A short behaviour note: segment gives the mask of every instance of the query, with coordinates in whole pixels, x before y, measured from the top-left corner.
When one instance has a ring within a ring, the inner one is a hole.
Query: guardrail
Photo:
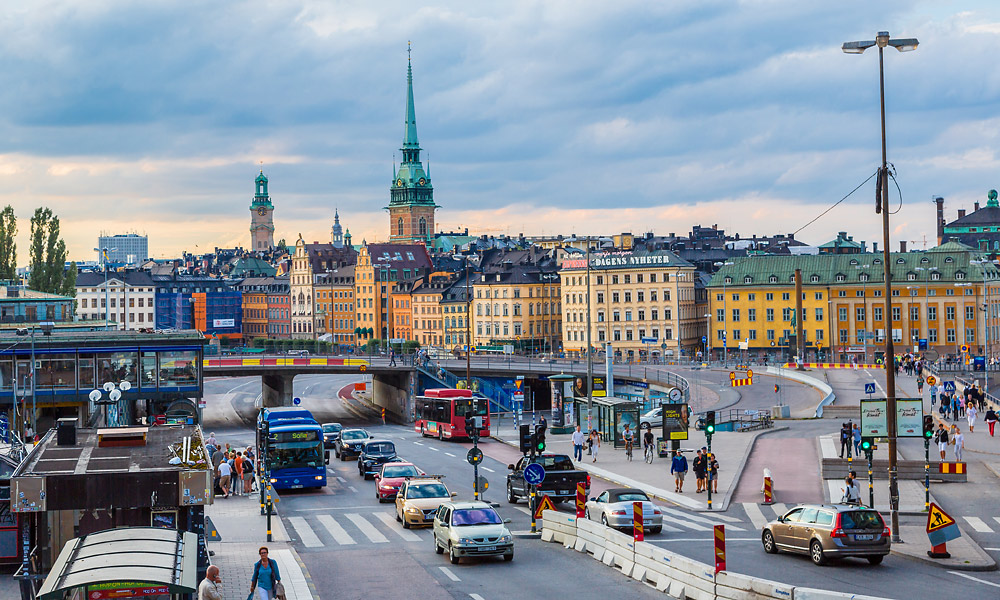
[[[876,597],[807,588],[726,571],[715,572],[715,567],[666,550],[649,542],[635,542],[632,536],[617,531],[593,521],[553,511],[542,511],[542,540],[561,544],[578,552],[585,553],[605,565],[620,570],[624,575],[648,584],[673,597],[694,600],[770,600],[884,600]],[[705,543],[712,544],[711,538],[706,538]]]

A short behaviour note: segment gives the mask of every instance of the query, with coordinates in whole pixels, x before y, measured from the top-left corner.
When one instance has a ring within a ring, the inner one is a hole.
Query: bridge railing
[[[478,377],[473,377],[479,384],[478,392],[488,399],[491,405],[490,412],[510,411],[513,406],[513,398],[506,390],[492,382]],[[461,378],[445,368],[437,362],[431,359],[426,359],[415,363],[416,368],[432,378],[444,383],[449,387],[456,387]]]

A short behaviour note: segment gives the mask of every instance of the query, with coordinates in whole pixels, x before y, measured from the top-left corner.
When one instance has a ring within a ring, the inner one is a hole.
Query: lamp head
[[[880,48],[884,48],[888,45],[889,41],[889,33],[884,31],[877,33],[876,39],[876,43]]]

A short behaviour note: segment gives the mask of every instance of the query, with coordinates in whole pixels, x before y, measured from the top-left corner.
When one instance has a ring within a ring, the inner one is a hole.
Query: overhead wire
[[[878,174],[878,171],[876,171],[847,194],[831,206],[817,216],[795,231],[794,230],[793,235],[797,235],[800,232],[820,219],[847,199]]]

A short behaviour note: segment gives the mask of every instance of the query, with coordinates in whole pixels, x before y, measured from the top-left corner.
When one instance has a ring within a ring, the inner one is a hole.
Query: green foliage
[[[56,294],[75,296],[75,282],[77,269],[74,262],[69,269],[65,268],[67,252],[65,242],[60,236],[60,226],[59,219],[49,208],[41,207],[36,209],[31,221],[30,270],[29,288],[39,291]]]
[[[16,279],[16,270],[17,258],[16,245],[17,223],[14,211],[11,205],[7,205],[0,213],[0,279],[5,280],[12,281]]]
[[[416,350],[420,348],[420,343],[416,341],[411,340],[405,342],[402,349],[405,354],[412,354],[416,352]]]

